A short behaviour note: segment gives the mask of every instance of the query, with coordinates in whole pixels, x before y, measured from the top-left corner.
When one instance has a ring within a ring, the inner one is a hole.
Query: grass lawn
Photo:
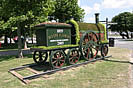
[[[110,55],[114,56],[111,58],[107,58],[112,60],[114,61],[99,61],[75,68],[72,68],[68,70],[56,72],[56,73],[49,75],[48,74],[46,79],[45,79],[41,77],[36,79],[33,79],[29,84],[25,85],[23,85],[23,83],[7,71],[11,68],[12,68],[23,65],[28,64],[34,63],[31,56],[30,55],[26,57],[23,59],[16,59],[15,56],[5,57],[0,57],[0,88],[129,88],[129,63],[125,63],[121,61],[129,61],[130,55],[130,51],[127,49],[114,48],[110,48],[109,55]],[[23,72],[19,72],[26,75],[32,74],[31,73],[24,70]],[[115,62],[116,61],[118,62]]]

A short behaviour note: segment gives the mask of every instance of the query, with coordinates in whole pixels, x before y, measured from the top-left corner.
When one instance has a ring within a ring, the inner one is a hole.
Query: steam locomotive
[[[78,63],[80,59],[91,60],[96,59],[98,55],[98,52],[101,52],[100,56],[103,57],[107,55],[108,53],[108,43],[106,31],[104,25],[98,22],[98,16],[96,16],[96,23],[83,23],[77,22],[72,19],[67,23],[54,23],[56,22],[50,23],[45,23],[47,22],[41,23],[35,26],[36,41],[36,45],[35,45],[30,49],[34,52],[33,56],[33,60],[38,64],[44,64],[49,58],[49,61],[50,65],[54,68],[60,68],[64,66],[66,64],[70,64],[70,65]]]

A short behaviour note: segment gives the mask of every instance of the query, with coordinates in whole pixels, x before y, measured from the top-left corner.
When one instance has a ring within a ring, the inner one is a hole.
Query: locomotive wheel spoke
[[[55,61],[51,62],[54,64],[57,63],[56,59]]]
[[[70,62],[75,63],[79,60],[79,57],[77,57],[73,56],[75,57],[70,57],[69,60]]]
[[[91,46],[83,46],[82,51],[81,49],[82,53],[82,56],[87,60],[89,60],[90,56],[90,48],[89,47]]]
[[[61,58],[60,62],[64,62],[63,58],[62,60]]]
[[[96,58],[98,51],[96,48],[91,48],[91,59]]]
[[[86,53],[86,55],[87,53],[86,58],[90,58],[89,57],[90,50],[88,48]]]
[[[56,65],[55,66],[58,68],[59,66],[58,62],[54,64]]]
[[[42,62],[44,60],[41,58],[39,58],[39,62]]]
[[[35,57],[35,59],[39,59],[39,55],[38,57]]]
[[[90,47],[96,50],[99,50],[94,46]]]
[[[71,56],[69,59],[69,61],[73,61],[73,57]]]
[[[59,58],[54,57],[56,58],[52,58],[53,60],[57,60]]]

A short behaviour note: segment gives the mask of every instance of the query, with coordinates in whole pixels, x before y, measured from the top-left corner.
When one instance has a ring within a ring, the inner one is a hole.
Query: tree
[[[12,27],[17,29],[18,41],[18,55],[21,59],[23,57],[22,52],[21,34],[23,34],[23,30],[28,29],[29,29],[34,26],[34,25],[39,23],[42,22],[47,21],[47,16],[53,12],[54,11],[54,7],[55,1],[51,0],[2,0],[0,1],[1,5],[0,3],[1,9],[0,7],[1,16],[7,19],[8,20],[4,20],[4,24],[3,27],[4,29],[9,28],[13,29],[12,28]]]
[[[64,22],[68,20],[70,20],[70,18],[74,18],[74,20],[79,21],[81,21],[83,19],[84,15],[85,14],[83,9],[81,9],[78,5],[78,0],[54,0],[56,1],[55,10],[55,12],[51,15],[55,17],[55,19],[59,19],[60,22]]]
[[[1,12],[0,17],[0,37],[5,36],[5,38],[4,43],[7,44],[7,35],[9,35],[7,31],[7,34],[5,30],[4,30],[6,25],[4,25],[4,21],[8,20],[5,18],[7,18],[5,14],[5,16],[1,13],[3,13],[2,10],[2,4],[3,6],[2,0],[0,2],[0,14]]]
[[[116,25],[111,25],[111,29],[112,31],[116,31],[120,33],[119,34],[123,37],[121,38],[126,38],[123,36],[127,36],[125,37],[129,38],[129,34],[128,31],[133,31],[133,14],[129,12],[123,12],[125,13],[120,13],[120,14],[112,18],[112,22],[116,22],[118,24]]]
[[[129,31],[132,32],[133,32],[133,13],[129,18],[129,27],[130,27]]]

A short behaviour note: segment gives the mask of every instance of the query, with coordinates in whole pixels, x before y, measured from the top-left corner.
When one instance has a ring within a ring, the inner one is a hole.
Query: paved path
[[[129,50],[133,50],[133,41],[130,41],[118,39],[119,40],[115,40],[115,47],[126,48],[131,49]]]
[[[18,50],[10,50],[8,51],[0,51],[0,56],[15,55],[19,54],[18,53]],[[29,54],[31,54],[30,49],[25,49],[27,50],[22,50],[22,51],[24,55]]]

